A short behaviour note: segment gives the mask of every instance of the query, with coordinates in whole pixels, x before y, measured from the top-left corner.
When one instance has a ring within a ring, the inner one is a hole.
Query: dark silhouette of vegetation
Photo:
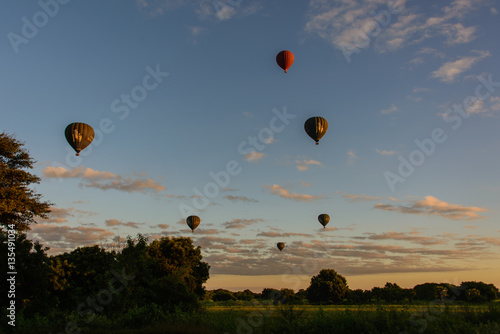
[[[333,269],[322,269],[318,275],[311,278],[311,283],[307,290],[307,299],[313,303],[334,303],[342,301],[344,296],[348,290],[347,280]]]
[[[36,223],[34,219],[36,216],[46,218],[49,212],[51,203],[41,201],[41,195],[28,187],[32,184],[36,184],[40,182],[40,178],[26,171],[26,169],[32,169],[35,162],[24,148],[24,144],[16,139],[11,135],[2,132],[0,135],[0,225],[6,227],[10,225],[18,232],[29,230],[30,224]]]

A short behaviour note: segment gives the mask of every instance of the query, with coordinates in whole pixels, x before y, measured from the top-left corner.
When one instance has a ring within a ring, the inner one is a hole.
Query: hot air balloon
[[[316,117],[312,117],[307,120],[304,125],[304,128],[306,132],[312,139],[316,141],[316,145],[320,144],[319,143],[319,140],[323,137],[326,132],[328,128],[328,125],[327,120],[321,117],[317,116]]]
[[[195,216],[191,215],[193,216],[189,216],[186,220],[187,225],[191,228],[192,232],[198,227],[200,223],[200,218],[197,216]]]
[[[285,245],[283,242],[279,242],[278,244],[277,242],[277,247],[280,251],[280,252],[284,249]]]
[[[286,74],[288,72],[286,71],[290,68],[294,61],[294,56],[292,52],[287,50],[283,50],[277,54],[276,59],[277,64],[283,69]]]
[[[65,132],[65,136],[68,142],[76,152],[76,156],[79,156],[80,151],[84,149],[91,143],[94,138],[94,131],[92,127],[84,123],[71,123],[66,127]]]
[[[328,214],[320,214],[318,217],[318,221],[323,225],[324,229],[329,222],[330,220],[330,218]]]

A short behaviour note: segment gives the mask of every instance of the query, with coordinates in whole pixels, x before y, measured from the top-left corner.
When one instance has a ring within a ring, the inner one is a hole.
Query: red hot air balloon
[[[288,72],[286,71],[290,68],[294,61],[294,56],[292,52],[287,50],[283,50],[277,54],[276,59],[277,64],[283,69],[286,74]]]

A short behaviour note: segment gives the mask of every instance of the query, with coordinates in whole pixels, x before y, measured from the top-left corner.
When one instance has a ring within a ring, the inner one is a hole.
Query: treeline
[[[356,290],[347,289],[346,293],[337,304],[349,305],[395,303],[400,304],[405,304],[422,301],[426,302],[437,301],[445,302],[449,303],[453,302],[472,303],[484,303],[498,299],[500,296],[499,290],[492,284],[488,284],[481,282],[470,281],[463,282],[458,286],[447,283],[426,283],[417,285],[413,288],[409,289],[402,288],[394,283],[386,283],[384,287],[375,287],[370,290],[354,289]],[[328,304],[321,300],[314,300],[308,293],[308,289],[302,289],[296,292],[291,289],[280,289],[264,288],[261,293],[255,293],[247,289],[243,291],[234,292],[224,289],[219,289],[207,291],[204,299],[216,302],[227,302],[231,305],[231,301],[260,301],[269,300],[276,304],[290,304],[294,305],[311,304]]]
[[[123,317],[130,313],[141,312],[148,316],[130,316],[131,325],[138,325],[137,318],[147,323],[154,316],[176,311],[189,312],[200,308],[199,300],[206,294],[203,285],[209,277],[209,265],[203,262],[200,247],[194,247],[191,239],[182,237],[172,238],[165,237],[151,242],[141,235],[134,239],[129,237],[125,246],[121,251],[110,251],[98,246],[79,247],[71,252],[49,257],[46,248],[39,243],[27,239],[25,234],[17,234],[14,242],[15,266],[17,272],[11,288],[6,269],[0,272],[1,300],[3,305],[8,305],[13,298],[6,293],[10,289],[15,295],[15,320],[32,319],[36,317],[46,317],[52,321],[68,319],[67,315],[72,314],[81,323],[90,323],[100,316],[110,318]],[[7,235],[6,231],[0,231],[0,251],[1,261],[6,267],[8,248]],[[8,318],[4,306],[1,312],[4,326]]]
[[[266,301],[265,304],[341,304],[412,303],[416,301],[433,301],[479,303],[495,300],[499,297],[499,291],[494,285],[481,282],[463,282],[460,286],[444,283],[427,283],[418,285],[411,289],[404,289],[393,283],[388,283],[383,287],[375,287],[370,290],[349,290],[346,279],[331,269],[324,269],[311,279],[310,287],[296,291],[289,289],[263,289],[260,294],[247,290],[237,292],[221,289],[206,291],[203,285],[208,279],[210,266],[202,260],[201,247],[194,247],[190,238],[178,237],[165,237],[150,242],[146,237],[128,238],[125,246],[119,250],[108,250],[97,245],[78,248],[70,252],[48,257],[46,247],[27,239],[26,234],[16,234],[14,244],[16,276],[13,283],[5,270],[0,272],[0,285],[3,291],[0,297],[2,305],[9,305],[12,298],[6,291],[13,290],[15,297],[15,318],[8,318],[10,311],[4,307],[0,313],[3,319],[14,320],[22,329],[40,325],[49,328],[65,328],[66,332],[77,333],[79,328],[97,326],[108,326],[139,327],[165,320],[169,314],[190,313],[202,309],[201,302],[221,302],[229,304],[239,301]],[[0,255],[2,263],[8,263],[7,255],[10,251],[7,232],[0,230]],[[7,321],[3,321],[0,327],[6,327]]]

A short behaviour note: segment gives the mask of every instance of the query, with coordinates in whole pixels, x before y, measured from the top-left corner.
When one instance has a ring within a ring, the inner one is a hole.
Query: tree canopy
[[[35,223],[34,217],[38,216],[46,219],[50,209],[51,203],[42,201],[40,195],[28,187],[32,184],[36,184],[40,182],[40,178],[26,171],[26,169],[32,169],[35,162],[24,148],[24,143],[17,140],[11,135],[2,132],[0,135],[0,224],[5,227],[12,224],[19,233],[30,229],[30,224]]]
[[[318,275],[312,277],[310,285],[307,290],[307,297],[310,302],[315,303],[327,303],[331,304],[341,302],[348,289],[346,278],[339,274],[333,269],[322,269]]]

